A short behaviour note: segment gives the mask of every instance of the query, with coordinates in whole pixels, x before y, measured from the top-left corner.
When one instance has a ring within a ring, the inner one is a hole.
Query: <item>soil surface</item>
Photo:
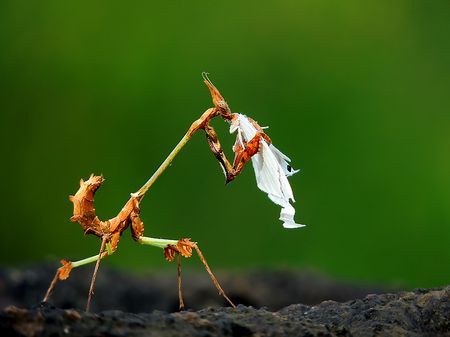
[[[51,266],[38,266],[25,269],[0,269],[0,336],[247,336],[450,336],[450,286],[434,289],[418,289],[411,292],[387,293],[376,287],[362,287],[334,281],[317,274],[288,271],[260,271],[247,274],[237,273],[218,273],[219,279],[230,297],[240,305],[235,309],[225,306],[205,273],[186,273],[183,278],[185,298],[188,311],[177,312],[178,305],[176,275],[168,274],[135,275],[105,268],[99,273],[91,314],[84,311],[90,276],[90,269],[76,271],[69,280],[59,283],[49,303],[39,303],[55,271]]]

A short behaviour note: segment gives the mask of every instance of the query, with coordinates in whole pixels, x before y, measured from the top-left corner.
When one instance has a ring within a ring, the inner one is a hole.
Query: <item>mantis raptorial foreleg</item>
[[[235,157],[232,165],[227,158],[223,150],[217,134],[211,125],[207,123],[204,128],[207,140],[211,150],[218,161],[224,172],[226,179],[226,183],[228,183],[241,173],[245,165],[251,158],[254,155],[258,152],[261,139],[267,137],[264,133],[258,132],[256,134],[249,142],[245,142],[242,138],[238,138],[233,148],[235,153]]]
[[[192,249],[194,249],[199,257],[211,279],[218,291],[220,295],[224,297],[233,308],[236,305],[231,301],[222,288],[214,275],[205,258],[199,248],[196,242],[193,242],[186,238],[178,240],[162,239],[141,236],[135,240],[142,244],[158,247],[164,249],[166,260],[173,261],[176,255],[181,255],[184,257],[188,258],[192,256]],[[181,281],[181,269],[179,259],[178,261],[178,283],[179,293],[180,309],[184,309],[184,303],[182,298]]]

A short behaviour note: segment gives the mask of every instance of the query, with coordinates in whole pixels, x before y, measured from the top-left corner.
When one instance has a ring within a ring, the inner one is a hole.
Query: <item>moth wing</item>
[[[284,154],[279,150],[272,144],[269,145],[269,146],[278,162],[283,169],[285,176],[289,177],[290,176],[298,172],[300,171],[298,170],[294,170],[290,164],[291,160],[291,159]]]
[[[252,160],[258,188],[267,193],[270,199],[275,203],[283,207],[289,204],[289,199],[294,200],[292,190],[290,185],[283,170],[274,154],[271,150],[266,142],[262,139],[260,151],[252,157]]]

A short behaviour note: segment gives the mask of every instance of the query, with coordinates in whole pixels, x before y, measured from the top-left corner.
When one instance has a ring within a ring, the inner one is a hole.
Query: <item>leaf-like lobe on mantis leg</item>
[[[136,200],[135,206],[134,206],[133,210],[130,215],[131,221],[131,230],[133,239],[137,241],[144,233],[144,224],[140,217],[140,210],[138,201]]]
[[[188,258],[192,256],[192,249],[195,245],[195,243],[191,241],[190,242],[190,238],[182,238],[184,239],[180,239],[177,244],[177,247],[180,253],[183,257]]]
[[[180,239],[177,243],[176,246],[171,244],[167,245],[164,249],[164,254],[167,261],[172,262],[177,254],[179,254],[184,257],[189,259],[192,255],[193,250],[192,250],[196,245],[196,243],[189,240],[191,239],[187,238],[182,238],[184,239]]]
[[[113,252],[117,249],[119,242],[121,234],[120,232],[115,232],[111,237],[110,242],[111,248]]]
[[[65,280],[68,278],[73,267],[72,263],[69,261],[64,259],[60,261],[62,265],[63,266],[58,269],[58,278],[61,280]]]
[[[164,249],[164,254],[165,258],[168,262],[172,262],[177,254],[179,254],[179,251],[177,247],[173,245],[167,245]]]

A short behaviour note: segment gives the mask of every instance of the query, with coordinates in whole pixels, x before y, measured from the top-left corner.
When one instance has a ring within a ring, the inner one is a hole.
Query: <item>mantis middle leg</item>
[[[167,239],[161,239],[141,236],[136,239],[137,242],[146,245],[150,245],[164,249],[165,259],[172,262],[177,254],[178,274],[179,300],[180,306],[180,310],[184,309],[184,304],[182,296],[181,283],[181,272],[179,256],[182,256],[188,258],[192,256],[192,250],[194,249],[199,257],[211,279],[216,288],[221,296],[223,296],[232,307],[236,307],[235,305],[226,294],[216,278],[196,242],[193,242],[188,239],[173,240]]]

